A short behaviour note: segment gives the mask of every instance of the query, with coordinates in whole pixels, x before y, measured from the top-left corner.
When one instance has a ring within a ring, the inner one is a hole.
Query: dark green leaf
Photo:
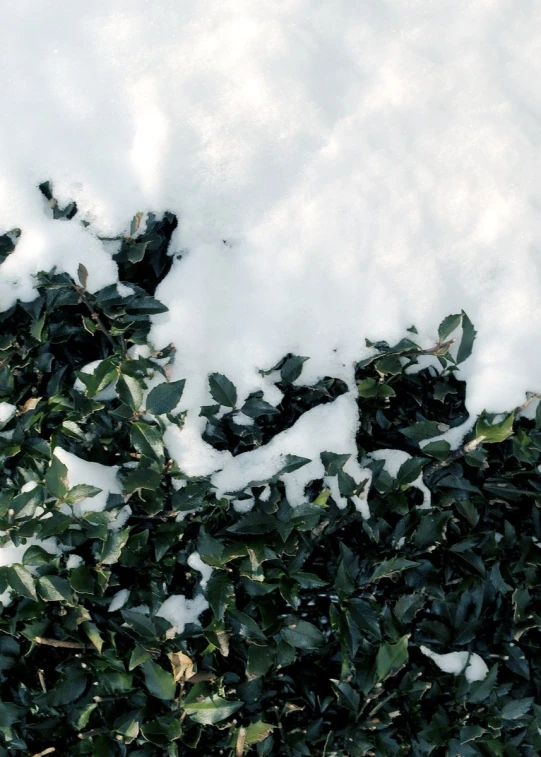
[[[209,387],[212,398],[218,403],[223,406],[234,408],[237,402],[237,392],[235,387],[231,381],[224,375],[218,373],[214,373],[209,376]]]
[[[325,642],[325,636],[312,624],[302,620],[297,620],[289,626],[282,628],[281,634],[284,640],[291,646],[305,650],[310,650],[320,648]]]
[[[292,356],[286,360],[280,371],[282,380],[289,383],[293,383],[301,374],[304,362],[309,359],[308,357]]]
[[[185,379],[177,381],[162,383],[152,389],[149,393],[146,402],[146,407],[147,411],[155,415],[159,415],[171,412],[175,409],[181,399],[185,384]]]
[[[174,700],[176,691],[176,685],[172,674],[162,668],[157,664],[150,660],[141,663],[141,668],[143,672],[146,687],[151,695],[163,700]]]

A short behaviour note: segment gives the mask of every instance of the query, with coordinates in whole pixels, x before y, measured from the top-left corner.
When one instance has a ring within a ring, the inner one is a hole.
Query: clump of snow
[[[267,502],[270,498],[271,493],[271,489],[269,485],[265,485],[259,496],[259,499],[264,502]]]
[[[186,625],[190,623],[197,624],[199,617],[209,606],[207,601],[201,593],[189,601],[184,595],[173,595],[163,602],[156,615],[164,618],[170,622],[176,629],[178,634],[182,633]]]
[[[111,382],[95,395],[95,399],[98,400],[106,401],[114,399],[117,395],[115,387],[116,387],[116,379],[113,379]],[[80,370],[82,373],[89,374],[93,374],[102,361],[100,359],[84,365]],[[74,384],[74,389],[82,393],[85,393],[85,386],[81,380],[82,379],[77,378]]]
[[[350,394],[344,394],[331,403],[318,406],[304,413],[292,427],[275,436],[269,443],[257,449],[233,457],[228,453],[223,453],[224,468],[212,476],[211,481],[216,488],[218,498],[229,492],[240,492],[253,482],[264,481],[277,473],[284,467],[286,454],[293,454],[311,461],[297,470],[282,475],[288,501],[294,507],[305,502],[304,489],[310,481],[325,477],[325,470],[320,458],[321,450],[352,454],[343,469],[358,483],[370,473],[361,468],[356,459],[355,436],[358,424],[356,403]],[[345,503],[335,486],[339,505]]]
[[[15,564],[22,564],[25,552],[32,546],[39,546],[50,554],[59,554],[58,544],[56,539],[53,537],[43,540],[32,537],[25,539],[25,543],[15,546],[10,539],[7,543],[0,546],[0,567],[9,567]],[[0,604],[5,607],[11,605],[11,592],[9,588],[0,594]],[[0,532],[0,536],[6,535],[4,532]],[[29,570],[32,570],[30,566]]]
[[[121,282],[118,282],[116,287],[118,295],[122,297],[127,297],[132,295],[135,294],[135,290]]]
[[[53,537],[44,540],[40,540],[34,537],[30,537],[25,540],[25,544],[21,544],[16,546],[10,541],[0,547],[0,567],[8,567],[17,564],[22,564],[24,555],[30,546],[38,546],[51,554],[59,554],[58,549],[57,540]]]
[[[434,442],[445,441],[449,443],[451,450],[456,450],[461,444],[466,434],[472,429],[476,422],[477,418],[470,415],[461,425],[449,429],[440,435],[419,442],[421,449]]]
[[[188,565],[195,570],[201,573],[201,588],[204,589],[213,571],[212,567],[203,562],[198,552],[193,552],[188,558]]]
[[[367,457],[376,460],[385,460],[384,468],[391,477],[395,479],[402,464],[412,457],[412,456],[404,451],[396,449],[387,449],[383,450],[378,450],[370,453]],[[423,495],[423,504],[419,506],[419,509],[429,509],[431,506],[431,493],[424,483],[422,473],[412,482],[408,485],[418,489]]]
[[[81,517],[88,512],[102,512],[105,508],[109,494],[121,494],[121,488],[117,478],[118,466],[106,466],[102,464],[83,460],[74,454],[65,450],[58,445],[54,450],[54,455],[69,469],[67,474],[70,488],[82,484],[86,484],[100,488],[102,491],[93,497],[84,499],[73,506],[73,512],[77,517]],[[124,506],[115,520],[108,525],[113,531],[123,526],[131,512],[130,506]]]
[[[234,510],[238,513],[246,513],[252,510],[256,500],[252,497],[244,499],[233,499],[231,502]]]
[[[108,612],[113,612],[120,609],[125,605],[128,600],[131,592],[127,589],[121,589],[112,598],[108,608]]]
[[[439,654],[432,651],[425,646],[421,646],[420,650],[424,655],[428,657],[444,672],[451,673],[456,676],[463,672],[468,682],[472,682],[484,679],[488,672],[488,667],[482,658],[476,653],[470,653],[466,651]]]
[[[236,414],[234,420],[235,424],[245,426],[250,426],[254,424],[254,419],[247,416],[243,412]]]
[[[16,406],[6,402],[0,402],[0,427],[4,426],[15,414],[17,409]]]
[[[80,555],[74,554],[70,554],[67,559],[66,564],[66,569],[71,570],[77,568],[84,564],[84,560]]]
[[[27,482],[21,487],[21,493],[25,493],[32,490],[37,487],[37,482],[32,480]]]

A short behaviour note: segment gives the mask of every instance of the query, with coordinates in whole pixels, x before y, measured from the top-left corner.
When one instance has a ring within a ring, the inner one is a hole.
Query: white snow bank
[[[166,599],[162,604],[156,615],[164,618],[170,622],[172,626],[176,627],[178,635],[183,632],[186,624],[190,623],[197,624],[200,614],[210,607],[203,595],[198,595],[191,600],[187,600],[184,595],[173,595]]]
[[[176,377],[188,379],[181,409],[191,411],[185,431],[170,430],[168,440],[184,470],[212,472],[230,463],[200,440],[199,406],[210,402],[205,377],[215,370],[230,377],[242,397],[261,387],[269,401],[278,401],[275,387],[257,373],[290,352],[309,356],[301,381],[334,374],[351,383],[351,363],[364,355],[364,338],[398,340],[414,322],[422,345],[431,344],[441,318],[464,308],[479,331],[473,355],[461,372],[468,381],[467,407],[474,417],[484,408],[498,413],[523,403],[525,390],[541,391],[539,229],[541,198],[539,122],[541,61],[536,31],[541,23],[541,5],[479,0],[461,4],[446,0],[431,5],[393,0],[383,3],[313,3],[308,0],[274,3],[156,0],[95,0],[91,3],[41,3],[24,0],[3,7],[4,42],[0,51],[0,87],[5,117],[0,126],[0,230],[23,229],[16,251],[0,266],[0,308],[34,296],[31,275],[55,265],[75,276],[79,262],[87,266],[91,291],[117,280],[116,267],[96,232],[110,236],[126,231],[134,212],[171,210],[181,219],[171,251],[188,250],[156,293],[171,310],[155,319],[153,337],[160,348],[173,341],[177,348]],[[53,220],[36,185],[51,178],[60,205],[75,199],[80,211],[72,222]],[[330,448],[321,430],[319,451]],[[85,231],[79,219],[92,222]]]
[[[476,653],[471,654],[466,651],[439,654],[432,651],[425,646],[421,646],[420,651],[429,658],[443,671],[454,675],[458,675],[463,672],[468,682],[472,682],[484,679],[488,672],[488,667],[482,658]]]

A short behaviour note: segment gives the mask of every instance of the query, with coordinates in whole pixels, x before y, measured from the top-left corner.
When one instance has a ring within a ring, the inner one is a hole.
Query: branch
[[[106,337],[112,346],[116,349],[117,345],[110,333],[93,306],[89,300],[83,287],[75,284],[75,288],[79,295],[82,302],[86,305],[90,312],[92,318],[95,322],[97,327]]]
[[[39,644],[60,648],[73,649],[84,649],[87,647],[85,645],[74,642],[64,641],[57,640],[40,637],[35,637],[34,641]]]

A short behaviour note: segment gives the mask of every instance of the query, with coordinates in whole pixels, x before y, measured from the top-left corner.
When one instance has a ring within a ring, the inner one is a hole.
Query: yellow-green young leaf
[[[241,701],[230,701],[218,696],[209,696],[199,701],[185,702],[184,710],[192,720],[203,725],[213,725],[229,717],[241,707],[244,703]]]
[[[245,744],[254,744],[263,741],[272,731],[276,726],[266,723],[260,720],[246,727],[245,736]]]
[[[79,731],[83,730],[88,724],[91,715],[93,711],[97,708],[98,704],[93,702],[85,705],[81,709],[76,711],[76,715],[75,726]]]
[[[72,593],[70,585],[68,581],[58,576],[44,576],[38,579],[38,586],[40,597],[46,601],[66,601],[71,602],[72,598]]]
[[[409,634],[405,634],[396,644],[383,643],[379,649],[376,660],[376,670],[377,676],[380,681],[384,679],[389,675],[394,675],[402,666],[406,664],[409,658],[408,647]]]
[[[84,499],[94,497],[103,490],[101,488],[85,484],[79,484],[70,489],[65,496],[66,504],[73,505]]]
[[[29,571],[21,565],[16,564],[7,569],[9,586],[18,594],[29,599],[38,600],[35,584],[35,580]]]
[[[90,622],[85,622],[81,624],[83,630],[94,646],[100,655],[104,643],[99,631],[97,627],[94,623]]]
[[[170,700],[174,699],[176,690],[176,685],[172,674],[168,672],[152,661],[148,660],[141,665],[144,676],[146,686],[150,694],[162,700]]]
[[[151,654],[146,650],[138,645],[134,649],[132,653],[130,658],[128,667],[129,671],[130,671],[137,667],[151,658]]]
[[[377,396],[377,383],[376,379],[372,378],[368,378],[361,381],[357,384],[358,392],[359,396],[365,398],[369,398]]]
[[[331,491],[329,488],[324,488],[315,500],[313,504],[323,507],[327,506],[328,501]]]
[[[480,416],[476,424],[475,433],[476,438],[482,437],[482,443],[498,443],[503,441],[513,434],[514,411],[508,415],[500,422],[491,424],[485,415]]]

